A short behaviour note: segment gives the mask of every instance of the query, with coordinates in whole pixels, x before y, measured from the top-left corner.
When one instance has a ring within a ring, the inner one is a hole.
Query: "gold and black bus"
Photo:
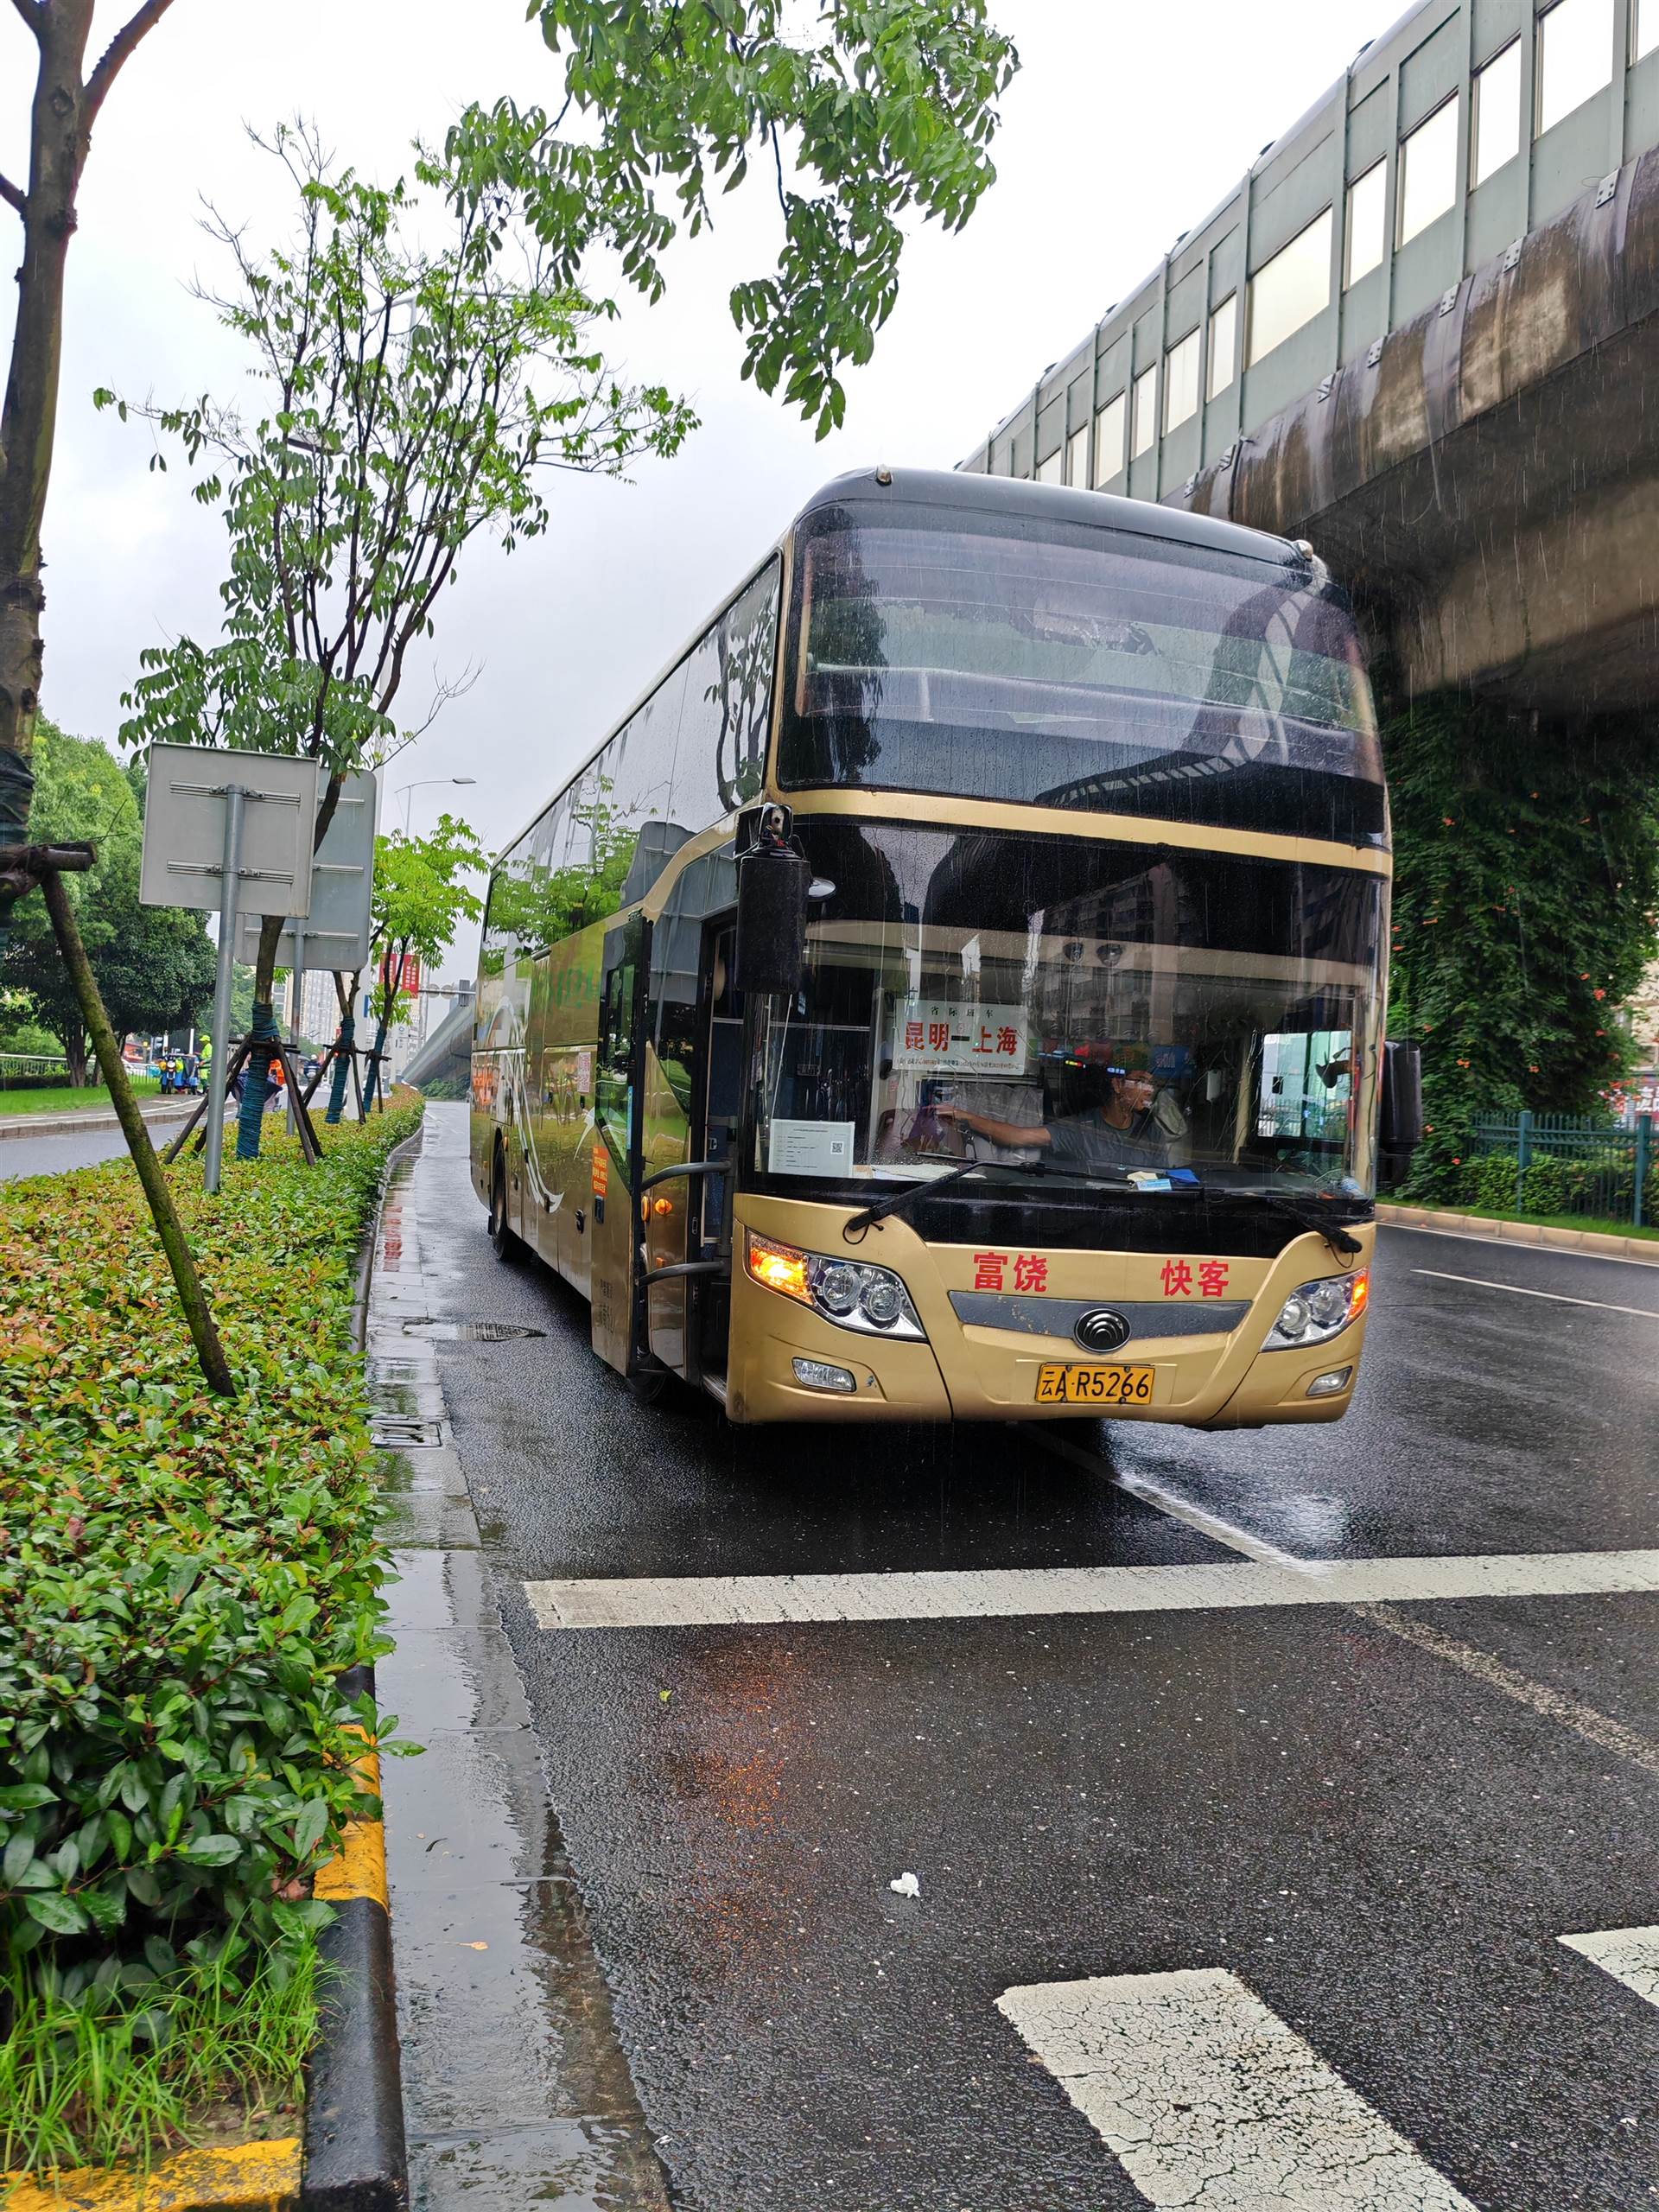
[[[875,469],[830,483],[493,869],[482,942],[472,1084],[471,1173],[503,1257],[530,1249],[590,1301],[593,1348],[649,1398],[674,1376],[716,1397],[732,1421],[1044,1419],[1089,1411],[1207,1427],[1338,1419],[1351,1401],[1365,1327],[1378,1156],[1400,1160],[1415,1135],[1415,1058],[1384,1042],[1389,863],[1387,806],[1371,701],[1351,610],[1309,546],[1144,502],[982,475]]]

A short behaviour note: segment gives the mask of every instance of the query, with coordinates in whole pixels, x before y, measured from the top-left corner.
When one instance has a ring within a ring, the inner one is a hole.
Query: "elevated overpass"
[[[1469,686],[1516,708],[1567,714],[1651,704],[1659,689],[1659,0],[1426,0],[1360,52],[1342,80],[1261,156],[1241,183],[1035,387],[963,466],[1082,484],[1194,507],[1312,540],[1354,591],[1408,692]]]
[[[474,995],[469,984],[464,989],[430,1037],[421,1045],[403,1070],[399,1079],[434,1096],[464,1098],[469,1094],[471,1071],[471,1052],[476,1007]]]

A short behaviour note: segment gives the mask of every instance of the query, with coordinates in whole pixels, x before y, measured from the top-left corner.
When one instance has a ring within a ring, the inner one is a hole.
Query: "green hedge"
[[[308,1172],[285,1139],[257,1164],[227,1166],[220,1201],[207,1201],[194,1171],[173,1178],[240,1391],[228,1402],[203,1388],[154,1233],[127,1163],[0,1186],[0,1952],[63,1996],[93,1988],[111,1998],[223,1947],[296,1945],[328,1910],[303,1897],[304,1879],[359,1801],[347,1724],[381,1725],[340,1694],[340,1673],[383,1650],[377,1502],[362,1375],[350,1327],[354,1260],[389,1150],[418,1123],[419,1107],[331,1131],[323,1166]]]
[[[1523,1211],[1529,1214],[1586,1216],[1626,1220],[1632,1217],[1635,1175],[1630,1149],[1614,1147],[1576,1159],[1535,1154],[1527,1163]],[[1516,1211],[1519,1164],[1516,1154],[1491,1153],[1462,1160],[1448,1192],[1448,1202],[1503,1213]],[[1659,1217],[1659,1165],[1646,1178],[1643,1218],[1649,1224]]]

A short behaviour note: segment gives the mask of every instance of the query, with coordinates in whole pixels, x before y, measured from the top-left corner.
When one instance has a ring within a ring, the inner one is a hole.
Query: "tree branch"
[[[26,196],[22,190],[4,175],[0,173],[0,198],[15,208],[20,215],[26,218],[27,209]]]
[[[145,0],[109,44],[88,81],[81,117],[82,130],[89,131],[103,102],[119,72],[133,51],[172,3],[172,0]],[[26,0],[14,0],[14,3],[22,10]],[[38,0],[31,1],[38,10]]]
[[[38,42],[42,35],[43,10],[40,0],[13,0],[13,5]]]

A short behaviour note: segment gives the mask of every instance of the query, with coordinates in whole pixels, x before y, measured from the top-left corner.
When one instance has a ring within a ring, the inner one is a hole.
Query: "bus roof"
[[[797,522],[849,499],[953,508],[976,513],[1018,516],[1108,529],[1259,561],[1276,567],[1312,565],[1306,545],[1217,518],[1125,496],[972,472],[909,468],[867,468],[843,474],[819,489],[799,512]]]
[[[578,778],[769,563],[803,521],[847,499],[952,508],[968,512],[1022,515],[1109,529],[1306,571],[1314,565],[1306,544],[1211,517],[1123,496],[963,471],[868,467],[841,474],[818,488],[762,557],[748,568],[688,640],[664,665],[515,838],[496,855],[496,866],[520,844],[556,798]]]

